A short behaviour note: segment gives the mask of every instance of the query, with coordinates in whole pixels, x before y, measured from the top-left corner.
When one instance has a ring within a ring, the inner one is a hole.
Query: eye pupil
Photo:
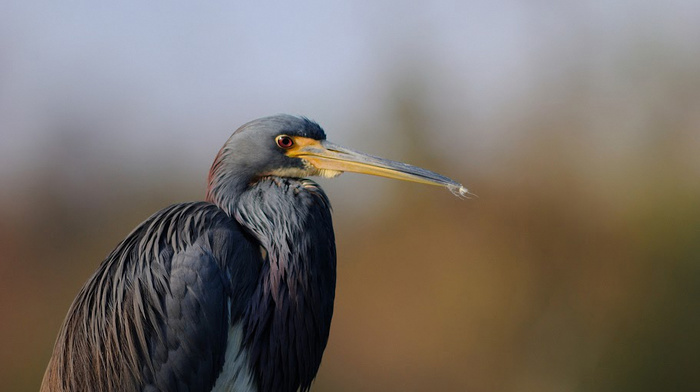
[[[294,142],[292,138],[288,136],[279,136],[277,139],[277,143],[281,148],[285,148],[285,149],[289,148],[293,146]]]

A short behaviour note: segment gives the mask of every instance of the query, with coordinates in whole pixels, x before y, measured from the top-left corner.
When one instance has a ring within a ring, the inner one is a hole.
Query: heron
[[[41,391],[245,391],[266,392],[308,391],[317,373],[329,337],[336,285],[336,251],[329,199],[319,185],[306,177],[334,177],[344,172],[363,173],[445,187],[460,197],[470,192],[454,180],[425,169],[361,153],[329,142],[321,126],[305,117],[278,115],[249,121],[234,132],[219,151],[209,172],[205,201],[174,204],[152,215],[137,227],[108,255],[75,297],[60,330],[42,382]]]

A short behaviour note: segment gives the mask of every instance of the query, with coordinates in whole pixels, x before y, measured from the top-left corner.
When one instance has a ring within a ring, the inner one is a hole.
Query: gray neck
[[[241,194],[234,212],[234,218],[257,239],[267,255],[258,284],[243,319],[244,334],[243,343],[250,355],[251,367],[256,370],[257,384],[261,392],[306,390],[315,376],[328,338],[333,308],[336,274],[336,255],[329,204],[323,192],[313,181],[275,177],[262,180]]]

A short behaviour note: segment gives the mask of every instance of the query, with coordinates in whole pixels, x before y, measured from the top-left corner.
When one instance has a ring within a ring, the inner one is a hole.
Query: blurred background
[[[700,382],[700,5],[696,0],[638,1],[376,1],[365,4],[333,1],[275,2],[68,2],[4,0],[0,5],[0,391],[37,391],[60,326],[74,296],[110,250],[148,215],[172,203],[203,199],[208,166],[230,133],[249,119],[282,112],[309,116],[321,123],[332,141],[377,155],[430,168],[463,182],[480,198],[461,201],[442,189],[350,174],[335,180],[320,180],[333,202],[339,259],[336,308],[329,344],[313,391],[696,391]]]

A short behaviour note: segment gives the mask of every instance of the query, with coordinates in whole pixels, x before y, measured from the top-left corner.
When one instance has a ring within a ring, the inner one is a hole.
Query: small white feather
[[[451,184],[447,186],[448,190],[456,196],[461,198],[465,198],[478,197],[478,196],[472,193],[465,187],[460,184],[453,185]]]

